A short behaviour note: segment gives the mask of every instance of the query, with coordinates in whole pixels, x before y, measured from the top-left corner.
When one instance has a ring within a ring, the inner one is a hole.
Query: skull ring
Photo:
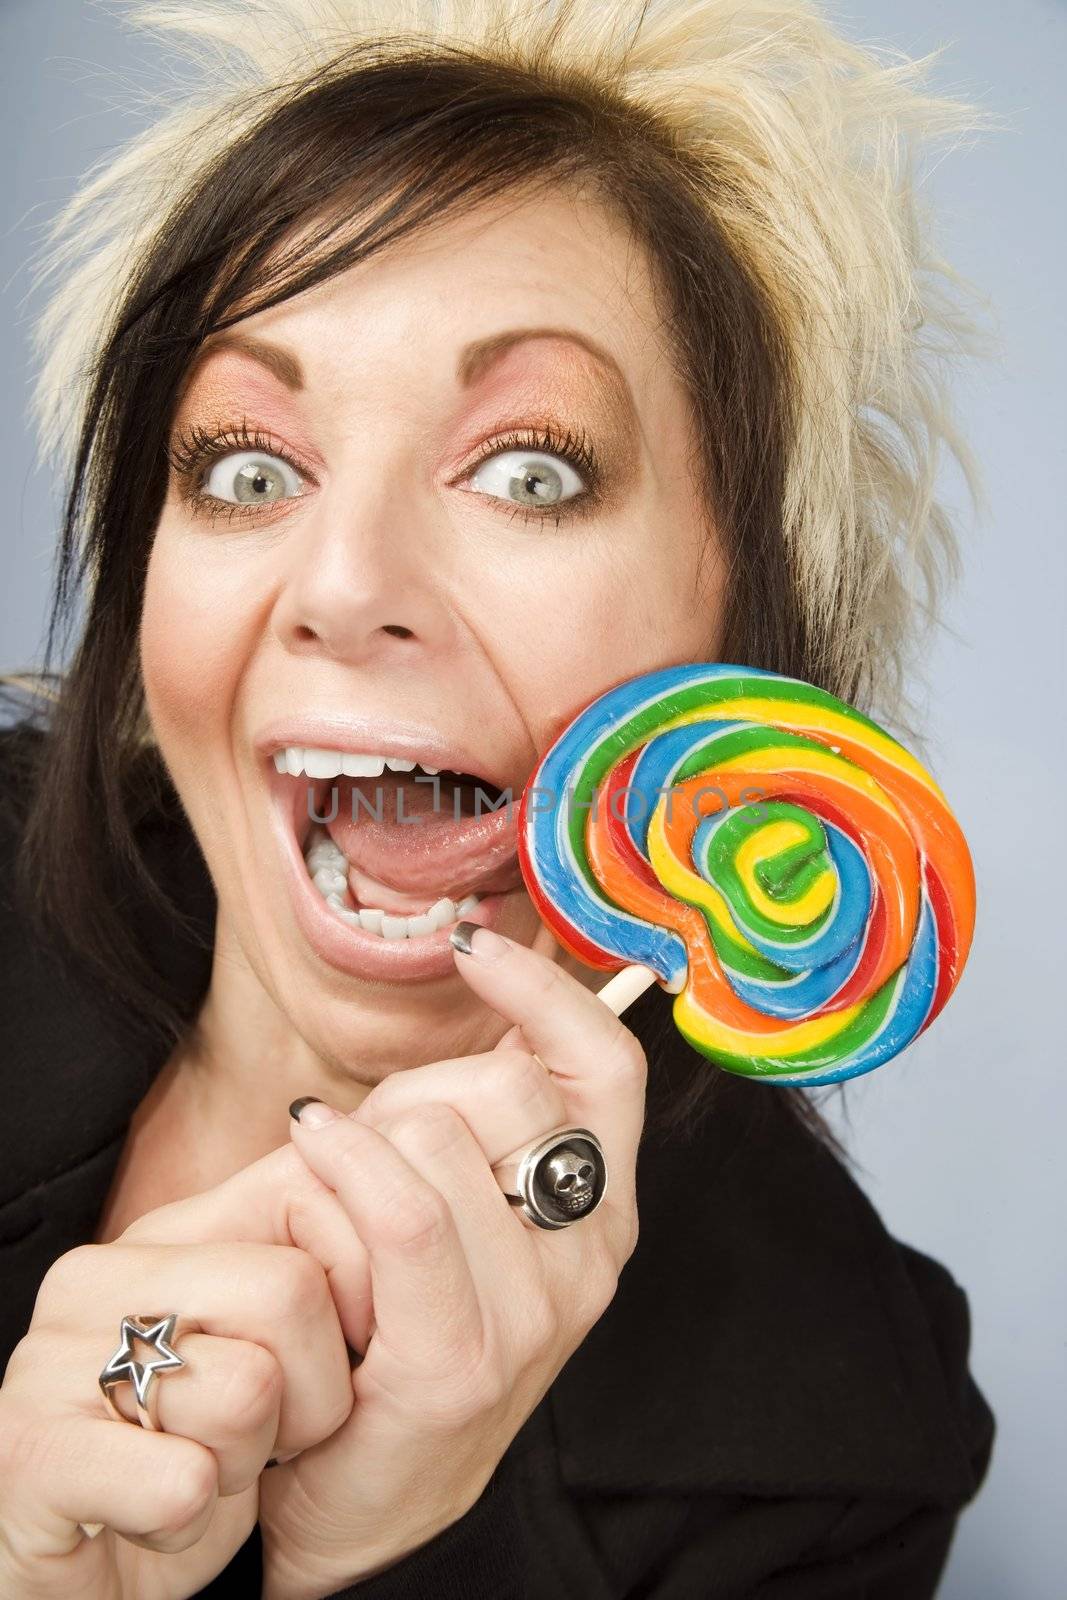
[[[492,1171],[509,1202],[518,1208],[527,1224],[546,1229],[556,1229],[568,1226],[590,1214],[600,1202],[606,1189],[606,1166],[601,1145],[593,1133],[583,1128],[564,1128],[555,1130],[494,1165]]]

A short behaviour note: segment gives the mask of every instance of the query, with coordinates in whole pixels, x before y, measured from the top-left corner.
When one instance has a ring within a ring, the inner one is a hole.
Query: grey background
[[[1062,184],[1067,15],[1059,0],[941,0],[932,19],[928,0],[867,0],[834,12],[852,38],[891,43],[914,55],[948,43],[932,82],[1007,116],[1011,126],[937,162],[926,178],[949,259],[987,294],[995,310],[1003,354],[962,374],[958,394],[963,424],[983,466],[989,507],[980,519],[970,514],[956,482],[945,485],[964,515],[966,576],[926,670],[930,762],[972,844],[979,887],[978,931],[968,970],[944,1017],[895,1064],[848,1085],[849,1143],[863,1164],[862,1181],[893,1233],[947,1264],[969,1294],[973,1319],[972,1368],[997,1414],[999,1429],[991,1475],[980,1497],[964,1514],[941,1592],[949,1600],[1048,1600],[1063,1595],[1067,1277],[1063,1236],[1062,1131],[1067,1123],[1063,1038],[1064,762],[1063,263],[1067,255]],[[123,106],[122,87],[153,85],[163,66],[155,51],[88,0],[0,0],[0,57],[8,89],[0,110],[6,167],[0,245],[0,351],[9,378],[0,397],[0,438],[8,496],[0,605],[0,669],[33,665],[40,641],[58,514],[58,487],[36,470],[27,419],[29,360],[26,266],[42,227],[91,162],[136,132],[140,114]]]

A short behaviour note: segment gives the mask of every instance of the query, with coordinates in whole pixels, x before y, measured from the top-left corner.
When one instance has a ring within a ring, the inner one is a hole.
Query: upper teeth
[[[439,768],[392,755],[351,752],[315,747],[301,747],[292,746],[274,751],[274,762],[278,772],[296,776],[304,774],[313,778],[331,778],[343,775],[354,777],[380,776],[386,768],[398,772],[409,772],[419,766],[420,770],[431,776],[439,774]]]

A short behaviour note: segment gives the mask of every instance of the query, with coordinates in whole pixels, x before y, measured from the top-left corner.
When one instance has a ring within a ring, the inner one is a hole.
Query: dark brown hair
[[[563,184],[611,210],[652,262],[667,334],[696,419],[699,476],[729,567],[720,658],[796,675],[852,700],[858,683],[836,681],[827,653],[806,632],[782,525],[783,473],[790,442],[790,358],[770,302],[700,196],[701,178],[668,128],[593,85],[545,80],[538,73],[442,47],[377,58],[372,44],[354,46],[347,71],[307,76],[209,164],[175,206],[133,277],[95,367],[65,511],[44,665],[58,689],[45,739],[26,742],[19,890],[41,930],[62,939],[77,964],[104,986],[133,1026],[175,1041],[197,1014],[204,990],[178,989],[141,937],[138,908],[151,907],[202,938],[147,862],[142,833],[158,813],[180,818],[181,808],[159,753],[148,741],[137,645],[145,569],[166,492],[166,442],[182,381],[196,347],[210,333],[295,295],[450,214],[509,192]],[[692,1069],[671,1099],[671,1122],[681,1127],[712,1102],[719,1074],[688,1048]],[[775,1096],[831,1142],[808,1091],[779,1090]],[[670,1023],[668,1005],[658,996],[633,1011],[643,1037]],[[78,598],[85,591],[86,615],[71,657],[60,671]]]

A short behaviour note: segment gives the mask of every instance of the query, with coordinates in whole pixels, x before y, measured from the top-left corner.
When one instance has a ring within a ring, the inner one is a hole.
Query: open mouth
[[[359,936],[390,944],[431,939],[478,911],[484,900],[523,887],[517,857],[517,797],[482,773],[436,767],[409,754],[281,745],[268,751],[272,769],[271,786],[292,829],[309,881],[331,915]]]

